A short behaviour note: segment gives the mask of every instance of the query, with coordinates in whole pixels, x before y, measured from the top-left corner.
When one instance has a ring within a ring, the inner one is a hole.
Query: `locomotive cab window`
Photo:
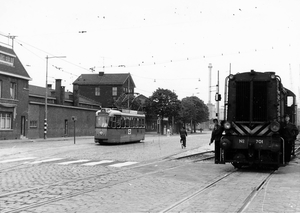
[[[290,107],[293,105],[294,101],[294,97],[292,96],[288,96],[287,99],[287,106]]]

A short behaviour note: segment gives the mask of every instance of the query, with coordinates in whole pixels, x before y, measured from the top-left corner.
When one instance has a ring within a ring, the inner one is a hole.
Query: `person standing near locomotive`
[[[180,141],[182,141],[182,148],[186,148],[186,142],[187,132],[184,126],[180,129],[180,133],[179,131],[180,135],[180,139],[181,137]]]
[[[291,158],[293,145],[299,132],[298,128],[294,124],[290,122],[290,117],[287,113],[284,118],[284,122],[281,126],[280,134],[284,140],[285,144],[285,161],[288,162],[289,162]]]
[[[210,141],[209,145],[211,145],[215,140],[215,163],[217,163],[219,162],[220,150],[220,141],[222,136],[223,130],[224,132],[224,126],[223,128],[224,121],[221,122],[221,125],[219,125],[218,119],[213,119],[214,125],[213,131],[212,132]]]

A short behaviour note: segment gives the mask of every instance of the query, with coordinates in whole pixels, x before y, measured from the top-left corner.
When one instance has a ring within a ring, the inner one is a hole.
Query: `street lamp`
[[[47,139],[47,108],[48,92],[48,79],[47,81],[48,77],[48,59],[55,58],[66,58],[66,56],[53,56],[49,57],[47,54],[46,59],[46,85],[45,90],[46,88],[45,97],[45,112],[44,127],[44,139]]]

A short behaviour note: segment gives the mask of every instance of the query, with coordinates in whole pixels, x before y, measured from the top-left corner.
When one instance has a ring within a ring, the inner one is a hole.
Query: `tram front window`
[[[97,117],[96,118],[96,127],[107,127],[108,125],[109,117],[107,116],[99,116]]]

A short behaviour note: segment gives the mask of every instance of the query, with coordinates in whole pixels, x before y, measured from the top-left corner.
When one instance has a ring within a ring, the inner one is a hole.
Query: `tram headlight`
[[[231,128],[231,123],[227,121],[224,123],[224,128],[228,130],[229,129]]]
[[[270,124],[270,126],[269,126],[272,132],[278,132],[280,128],[280,124],[276,121],[272,121]]]

